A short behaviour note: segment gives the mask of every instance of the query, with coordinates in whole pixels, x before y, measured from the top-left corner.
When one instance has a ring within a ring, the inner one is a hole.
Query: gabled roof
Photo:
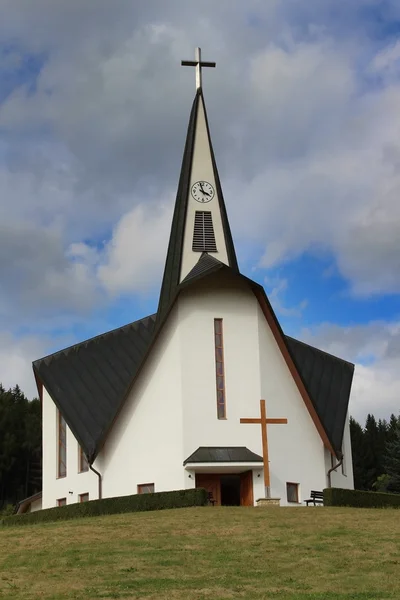
[[[136,374],[152,339],[155,323],[155,314],[135,322],[80,343],[38,360],[33,363],[35,375],[44,385],[91,462],[93,461],[124,399],[132,379]]]
[[[244,462],[248,463],[253,462],[263,462],[263,457],[253,452],[246,447],[200,447],[186,459],[183,464],[202,463]]]
[[[144,363],[164,323],[156,326],[155,314],[138,321],[91,339],[34,362],[35,375],[41,381],[64,416],[70,428],[91,461],[95,459],[140,369]],[[282,338],[303,386],[312,404],[311,410],[317,415],[330,446],[336,454],[340,453],[353,373],[354,365],[292,338],[286,337],[282,332]],[[181,290],[220,269],[232,270],[214,257],[203,253],[196,265],[177,289],[175,299]],[[270,306],[262,286],[240,274],[234,274],[251,286],[259,301]],[[273,310],[269,308],[271,317],[276,320]],[[275,325],[269,321],[271,328]]]
[[[199,103],[203,101],[212,163],[216,186],[216,197],[218,198],[229,264],[233,270],[238,271],[238,265],[222,191],[209,131],[207,116],[202,91],[198,89],[192,105],[182,163],[168,248],[157,314],[157,320],[161,320],[167,312],[176,295],[180,280],[181,265],[187,208],[190,191],[191,174]]]

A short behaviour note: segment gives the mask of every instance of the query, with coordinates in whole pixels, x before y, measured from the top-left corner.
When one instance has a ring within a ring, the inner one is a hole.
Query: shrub
[[[84,517],[133,512],[199,506],[207,505],[207,491],[201,488],[194,489],[116,497],[80,503],[76,503],[64,506],[41,510],[25,514],[7,517],[2,520],[2,526],[24,525]]]
[[[15,506],[11,504],[8,504],[0,510],[0,517],[4,517],[13,515]]]
[[[394,494],[379,492],[354,490],[337,488],[328,488],[323,490],[324,496],[324,506],[344,506],[372,508],[376,508],[391,507],[400,508],[400,494]]]

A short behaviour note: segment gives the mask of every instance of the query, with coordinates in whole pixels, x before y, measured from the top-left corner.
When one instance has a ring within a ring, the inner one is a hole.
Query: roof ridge
[[[54,357],[62,353],[67,352],[75,348],[96,340],[102,337],[107,336],[116,332],[127,328],[134,325],[142,322],[153,317],[155,321],[156,313],[154,313],[130,323],[117,327],[113,329],[94,336],[85,340],[76,343],[44,356],[38,359],[33,362],[34,365],[42,361],[51,357]]]

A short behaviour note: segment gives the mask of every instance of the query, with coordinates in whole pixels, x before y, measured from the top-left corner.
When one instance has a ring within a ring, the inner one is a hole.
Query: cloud
[[[50,340],[43,337],[27,336],[19,338],[6,331],[0,331],[0,357],[1,371],[0,382],[6,388],[13,387],[18,384],[29,399],[38,396],[32,369],[32,361],[43,355]]]
[[[20,325],[29,321],[33,314],[51,314],[55,309],[59,312],[87,310],[94,301],[94,288],[85,265],[81,263],[71,263],[66,259],[60,237],[55,230],[40,231],[26,223],[9,223],[0,225],[0,279],[3,283],[0,292],[0,321],[10,324],[17,319]]]
[[[236,229],[242,238],[256,240],[265,247],[259,263],[262,268],[275,267],[305,253],[329,256],[349,285],[349,291],[357,296],[400,292],[400,265],[397,241],[400,237],[400,206],[397,200],[400,190],[400,67],[396,71],[396,77],[378,87],[366,88],[363,76],[369,72],[357,69],[357,56],[338,48],[336,43],[327,41],[293,44],[287,49],[269,46],[252,59],[251,88],[252,108],[247,111],[249,126],[245,146],[250,149],[243,160],[239,181],[234,175],[228,183],[228,194],[246,198],[248,209],[246,221],[242,218],[240,205],[233,208]],[[246,177],[247,162],[252,163]],[[375,61],[375,70],[381,61]]]
[[[102,264],[98,267],[97,274],[99,280],[108,292],[114,295],[130,293],[142,293],[150,290],[156,283],[161,282],[162,270],[165,260],[165,252],[168,242],[168,235],[170,227],[171,213],[170,207],[162,206],[149,207],[139,206],[124,216],[116,226],[111,240],[104,249],[102,260]]]
[[[392,413],[399,416],[400,410],[400,380],[398,376],[398,367],[400,359],[400,321],[389,322],[377,321],[366,324],[346,327],[327,323],[308,329],[304,329],[300,335],[301,339],[337,356],[344,358],[356,364],[350,403],[350,413],[363,424],[368,413],[374,414],[376,418],[389,418]]]

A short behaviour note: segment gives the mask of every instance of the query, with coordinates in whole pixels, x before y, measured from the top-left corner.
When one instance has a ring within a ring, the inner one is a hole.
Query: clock
[[[194,183],[191,189],[191,193],[194,199],[201,203],[205,203],[211,201],[213,198],[215,193],[212,185],[206,181],[199,181]]]

